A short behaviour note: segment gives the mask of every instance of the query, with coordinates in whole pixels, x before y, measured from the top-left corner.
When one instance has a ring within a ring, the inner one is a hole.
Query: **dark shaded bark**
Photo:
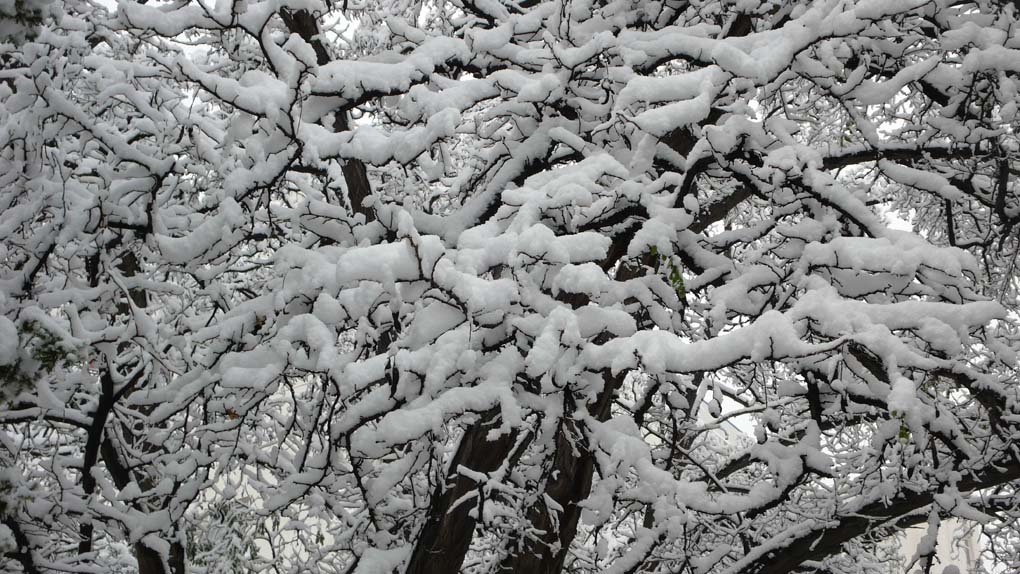
[[[1,523],[12,532],[17,547],[15,550],[4,553],[4,556],[14,560],[21,564],[23,571],[27,574],[41,574],[41,572],[36,564],[31,550],[32,546],[19,524],[14,518],[4,516]]]
[[[882,160],[886,160],[909,165],[909,162],[929,159],[970,159],[976,157],[975,151],[971,148],[945,145],[928,145],[910,148],[869,149],[829,155],[823,159],[822,168],[826,170],[838,169],[858,164]]]
[[[579,503],[586,499],[592,487],[595,467],[594,455],[587,443],[584,430],[572,416],[577,407],[572,397],[568,395],[560,427],[557,432],[552,464],[548,476],[552,478],[545,486],[545,492],[527,512],[527,519],[531,527],[540,533],[538,537],[519,540],[516,551],[507,556],[498,569],[502,573],[551,574],[561,572],[571,541],[575,538],[581,513]],[[601,423],[609,419],[614,396],[629,372],[623,371],[614,375],[606,370],[603,374],[603,387],[594,402],[586,407],[590,416]],[[636,265],[622,265],[617,274],[617,280],[625,281],[642,275],[654,261],[650,253]],[[551,498],[563,511],[553,513],[546,503]]]
[[[458,469],[462,466],[478,472],[492,472],[508,459],[519,434],[515,432],[507,433],[492,441],[488,440],[487,433],[495,427],[499,417],[498,407],[484,413],[479,420],[466,431],[450,466],[445,484],[438,486],[431,498],[429,512],[425,524],[420,532],[406,570],[406,574],[447,574],[459,571],[471,542],[476,520],[468,514],[483,501],[478,499],[461,503],[454,507],[455,503],[479,487],[474,480],[459,473]]]
[[[350,158],[345,161],[342,169],[348,193],[349,207],[353,212],[363,214],[368,222],[375,219],[374,211],[362,204],[371,194],[371,187],[367,175],[367,168],[361,160]],[[317,17],[306,11],[297,11],[281,10],[281,16],[285,24],[290,31],[299,35],[303,40],[311,45],[316,55],[317,64],[321,66],[329,63],[331,59],[328,50],[320,38]],[[343,108],[335,111],[332,129],[337,133],[350,130],[348,110]]]
[[[168,559],[165,563],[159,552],[140,541],[134,543],[133,547],[138,565],[138,574],[186,574],[186,560],[185,549],[179,540],[170,540],[170,549]],[[101,444],[101,452],[108,471],[114,483],[118,489],[124,489],[129,485],[132,479],[131,471],[122,463],[113,444],[108,437],[104,437]]]
[[[136,254],[129,249],[125,251],[117,265],[119,271],[126,277],[135,277],[141,270],[141,265]],[[147,307],[147,293],[144,289],[130,288],[128,294],[132,302],[136,307],[143,308]],[[125,303],[118,306],[118,311],[122,314],[130,314],[130,307]]]
[[[551,480],[547,482],[544,494],[528,511],[527,520],[531,528],[540,533],[537,538],[528,538],[522,541],[519,548],[505,559],[499,569],[500,573],[554,574],[561,571],[571,542],[575,538],[581,513],[579,503],[587,498],[592,487],[595,463],[594,455],[585,443],[585,431],[577,421],[569,416],[569,411],[564,416],[555,438],[554,459],[550,469]],[[607,420],[611,412],[612,399],[625,377],[625,372],[613,376],[607,372],[604,376],[604,386],[595,403],[589,407],[589,415],[601,422]],[[563,511],[558,512],[547,507],[546,499],[552,499]],[[568,397],[568,403],[574,402]]]
[[[740,570],[740,574],[786,574],[797,571],[806,561],[819,561],[842,551],[842,545],[862,535],[888,521],[918,510],[934,502],[935,492],[901,492],[899,496],[887,502],[877,502],[860,509],[851,516],[837,517],[838,525],[831,528],[827,527],[832,521],[819,521],[816,527],[789,542],[785,547],[761,556]],[[960,481],[956,488],[962,493],[994,487],[1020,478],[1020,463],[1012,461],[997,469],[988,468],[981,472],[975,473]],[[914,522],[926,519],[926,515],[919,515]],[[896,524],[901,527],[906,524]]]
[[[100,378],[101,386],[101,397],[93,414],[87,437],[82,466],[82,488],[86,496],[93,494],[96,487],[96,481],[91,471],[98,461],[106,423],[108,417],[113,408],[115,401],[113,389],[114,385],[112,377],[106,370]],[[79,555],[93,551],[93,542],[94,526],[89,522],[83,521],[79,528],[80,540],[78,547]]]
[[[100,377],[100,398],[89,425],[82,467],[82,487],[86,496],[92,496],[97,486],[92,470],[101,458],[117,489],[124,490],[132,481],[132,473],[121,461],[106,431],[108,421],[117,401],[131,393],[144,375],[144,371],[139,371],[137,375],[120,389],[116,389],[112,374],[107,368]],[[185,550],[179,540],[170,540],[170,550],[166,562],[159,552],[140,541],[133,545],[139,574],[186,574]],[[133,251],[126,248],[117,264],[118,271],[126,278],[137,276],[142,270],[140,261]],[[79,555],[93,551],[94,527],[90,522],[83,522],[79,528],[80,540],[78,546]],[[134,307],[147,308],[148,296],[145,289],[130,288],[127,295]],[[96,285],[99,279],[98,256],[89,260],[88,270],[91,284]],[[127,315],[133,311],[127,299],[117,304],[117,313]],[[125,351],[129,343],[122,343],[119,350]],[[109,248],[122,244],[118,238]],[[137,478],[144,482],[144,477]]]

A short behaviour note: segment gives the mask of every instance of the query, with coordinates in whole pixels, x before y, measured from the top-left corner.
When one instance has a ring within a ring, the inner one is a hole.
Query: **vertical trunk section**
[[[101,457],[115,485],[122,490],[130,484],[133,476],[121,461],[106,431],[108,420],[118,399],[129,394],[138,382],[141,374],[127,384],[126,388],[117,391],[112,374],[108,370],[101,375],[101,396],[89,428],[83,463],[82,488],[87,497],[96,491],[97,483],[90,471]],[[155,550],[141,542],[133,544],[139,574],[186,574],[185,550],[179,539],[171,539],[169,555],[166,560]],[[141,270],[141,262],[131,249],[126,247],[117,264],[117,269],[125,277],[135,277]],[[79,555],[93,551],[94,526],[86,522],[80,525]],[[147,307],[147,292],[143,289],[131,288],[127,294],[131,303],[140,308]],[[88,270],[92,287],[99,284],[99,264],[97,256],[89,260]],[[117,313],[124,316],[131,313],[130,303],[126,300],[117,304]],[[113,248],[122,243],[118,238],[107,248]],[[123,343],[118,350],[125,351],[128,343]],[[144,482],[144,477],[137,479]]]
[[[570,417],[570,413],[564,413],[563,421],[555,437],[554,460],[544,494],[528,511],[527,518],[530,527],[540,532],[537,538],[525,538],[516,550],[505,559],[498,569],[501,574],[517,573],[526,574],[553,574],[561,571],[570,545],[576,534],[581,513],[580,502],[587,498],[592,487],[595,461],[591,450],[585,445],[584,430]],[[626,372],[613,376],[607,372],[604,376],[604,386],[595,403],[588,408],[592,417],[601,422],[609,418],[613,396],[625,377]],[[549,508],[545,499],[552,499],[563,511],[558,512]]]
[[[362,161],[353,158],[346,160],[342,170],[348,192],[349,207],[354,212],[363,214],[368,222],[374,220],[374,212],[363,205],[364,200],[371,195],[371,189],[367,174],[367,168]],[[281,10],[281,16],[285,24],[290,31],[299,35],[303,40],[311,45],[316,55],[317,64],[321,66],[327,64],[331,61],[329,54],[319,35],[318,21],[314,15],[304,10],[292,12],[287,10]],[[333,130],[338,133],[351,129],[346,108],[335,111]]]
[[[539,533],[537,537],[522,536],[517,547],[503,560],[498,570],[500,574],[555,574],[562,570],[569,547],[576,535],[581,512],[580,503],[588,497],[592,486],[595,464],[594,456],[586,443],[585,432],[571,416],[574,401],[568,396],[566,409],[555,439],[554,459],[544,493],[527,512],[527,522]],[[614,375],[607,370],[603,374],[603,387],[595,402],[587,407],[590,416],[601,423],[610,417],[613,398],[629,372],[624,371]],[[654,263],[654,255],[646,254],[637,264],[623,264],[617,273],[617,281],[625,281],[643,275]],[[545,501],[550,499],[563,510],[558,512],[549,508]]]
[[[476,520],[469,513],[478,506],[478,499],[455,504],[477,487],[475,481],[459,473],[458,468],[462,466],[478,472],[493,472],[510,456],[517,437],[517,432],[506,433],[493,441],[487,440],[487,435],[498,420],[499,410],[497,406],[483,414],[480,420],[466,430],[449,468],[448,477],[444,484],[438,486],[432,496],[427,519],[418,537],[406,570],[406,574],[447,574],[459,572],[473,536]]]

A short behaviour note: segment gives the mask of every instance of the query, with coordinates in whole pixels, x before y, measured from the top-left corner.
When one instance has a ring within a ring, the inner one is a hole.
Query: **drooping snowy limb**
[[[902,492],[886,501],[875,501],[849,508],[846,515],[825,523],[816,523],[795,537],[784,539],[782,545],[765,549],[771,556],[765,554],[735,566],[733,572],[764,573],[783,573],[792,571],[805,562],[811,560],[819,560],[839,552],[842,544],[884,523],[892,521],[900,528],[925,521],[925,516],[916,512],[934,504],[937,496],[935,492]],[[963,478],[957,486],[962,492],[991,488],[1020,479],[1020,467],[1013,461],[1004,465],[992,467]]]

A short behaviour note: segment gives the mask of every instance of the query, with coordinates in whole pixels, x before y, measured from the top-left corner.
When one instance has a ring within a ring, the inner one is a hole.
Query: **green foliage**
[[[58,366],[66,367],[71,365],[78,358],[75,350],[67,346],[60,337],[45,329],[38,323],[34,321],[27,321],[22,324],[22,333],[28,347],[31,351],[32,358],[39,363],[39,367],[46,372],[50,372]]]
[[[656,262],[655,271],[661,271],[664,267],[666,276],[681,301],[684,301],[686,297],[686,291],[681,268],[675,265],[671,257],[659,254],[656,247],[652,246],[650,250],[651,254],[656,258]]]
[[[68,367],[78,359],[77,351],[68,345],[57,335],[43,327],[39,322],[29,320],[21,323],[18,329],[19,333],[20,357],[15,362],[0,366],[0,401],[9,400],[30,385],[33,377],[39,373],[49,373],[58,367]]]
[[[909,442],[911,436],[911,432],[905,424],[901,424],[898,434],[899,440],[903,442]]]

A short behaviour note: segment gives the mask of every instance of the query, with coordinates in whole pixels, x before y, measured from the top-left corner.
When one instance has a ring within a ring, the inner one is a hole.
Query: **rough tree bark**
[[[495,440],[488,440],[487,435],[498,420],[499,410],[495,408],[483,414],[477,422],[465,431],[455,455],[451,462],[446,480],[437,487],[431,498],[428,516],[419,534],[406,570],[406,574],[441,574],[459,571],[470,545],[476,522],[469,512],[478,505],[474,500],[454,506],[457,501],[477,488],[477,482],[458,471],[462,466],[476,472],[488,473],[496,470],[508,458],[517,439],[517,432],[505,433]]]
[[[361,160],[352,158],[346,160],[342,168],[348,194],[349,207],[353,212],[363,214],[368,222],[374,220],[375,215],[372,209],[364,205],[364,200],[371,195],[371,187],[367,175],[367,168]],[[290,31],[299,35],[303,40],[311,45],[316,55],[317,64],[320,66],[328,64],[331,60],[329,53],[321,39],[317,18],[308,11],[295,11],[281,10],[281,17]],[[341,108],[334,113],[333,130],[338,133],[350,130],[347,108]]]

